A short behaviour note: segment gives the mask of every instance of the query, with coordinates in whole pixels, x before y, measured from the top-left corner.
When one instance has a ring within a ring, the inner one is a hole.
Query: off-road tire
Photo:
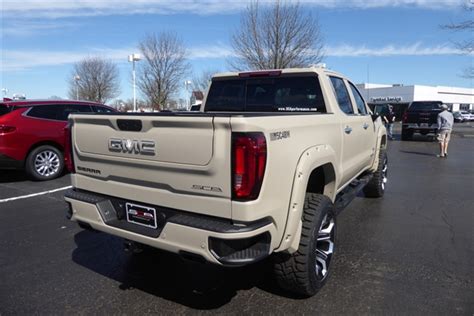
[[[53,146],[47,145],[43,145],[34,149],[29,153],[25,162],[25,170],[28,176],[35,180],[42,181],[46,180],[50,180],[56,178],[62,174],[64,167],[64,159],[63,154],[60,150]],[[54,172],[41,174],[36,164],[43,154],[44,159],[51,156],[51,166],[54,166]]]
[[[406,140],[411,140],[413,137],[414,132],[410,130],[406,129],[404,129],[402,128],[401,136],[401,140],[408,141]]]
[[[333,260],[335,247],[334,246],[336,230],[336,226],[334,206],[331,200],[324,195],[312,193],[306,193],[302,219],[302,230],[300,242],[298,250],[292,254],[275,254],[273,257],[273,271],[277,284],[284,290],[303,297],[310,297],[317,293],[326,283],[330,273],[330,264]],[[332,246],[325,276],[321,278],[320,271],[317,267],[317,250],[318,240],[322,227],[323,221],[331,219],[333,224],[332,229]]]
[[[380,149],[379,157],[379,161],[377,169],[373,174],[372,178],[366,185],[363,190],[366,197],[376,198],[383,197],[385,190],[385,185],[387,181],[388,160],[387,155],[385,150]]]

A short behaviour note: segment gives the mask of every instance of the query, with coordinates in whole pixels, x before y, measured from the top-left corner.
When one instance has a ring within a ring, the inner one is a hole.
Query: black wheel
[[[321,194],[307,193],[305,199],[303,214],[303,222],[301,238],[298,250],[292,254],[275,254],[273,258],[274,262],[274,275],[279,286],[285,290],[306,297],[313,296],[326,283],[330,272],[330,265],[333,258],[335,248],[336,226],[336,221],[333,204],[329,198]]]
[[[375,198],[383,196],[385,191],[385,187],[388,180],[388,159],[385,150],[380,149],[379,162],[377,169],[374,173],[372,178],[363,189],[366,197],[373,197]]]
[[[48,145],[44,145],[36,148],[30,152],[26,160],[25,167],[27,174],[31,177],[36,180],[48,180],[53,179],[57,177],[62,173],[64,166],[64,160],[62,152],[56,148],[52,146]]]
[[[404,140],[411,140],[413,136],[413,131],[405,129],[402,128],[401,139]]]

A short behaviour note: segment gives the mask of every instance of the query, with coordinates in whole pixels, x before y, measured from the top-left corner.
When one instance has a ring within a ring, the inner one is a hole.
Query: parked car
[[[469,111],[460,111],[461,116],[463,117],[464,121],[473,121],[474,119],[474,114]]]
[[[461,113],[462,112],[456,111],[454,112],[453,113],[454,121],[457,122],[464,122],[465,120],[465,119]]]
[[[100,104],[82,101],[60,100],[46,100],[42,101],[23,100],[19,101],[12,101],[0,102],[0,169],[24,169],[30,177],[36,180],[47,180],[55,178],[62,173],[64,166],[64,151],[65,129],[69,114],[78,112],[85,113],[108,113],[117,112],[113,108]]]

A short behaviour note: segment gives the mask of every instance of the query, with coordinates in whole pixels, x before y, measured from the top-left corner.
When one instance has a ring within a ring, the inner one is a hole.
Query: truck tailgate
[[[211,115],[192,116],[156,115],[151,116],[119,115],[92,115],[76,114],[70,115],[74,161],[76,173],[73,177],[73,185],[79,188],[105,194],[150,204],[176,208],[186,211],[228,218],[231,216],[231,182],[230,176],[231,135],[229,117],[215,117]],[[220,148],[218,153],[213,148]]]

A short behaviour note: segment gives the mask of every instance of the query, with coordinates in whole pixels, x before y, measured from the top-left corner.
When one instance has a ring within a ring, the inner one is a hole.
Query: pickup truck
[[[414,133],[419,133],[423,135],[426,135],[430,133],[436,134],[438,129],[437,118],[438,114],[442,111],[441,105],[444,103],[440,101],[414,101],[409,106],[405,112],[402,119],[402,127],[401,140],[408,140],[412,139]]]
[[[71,115],[69,120],[71,143],[68,164],[72,172],[72,189],[66,193],[65,200],[69,205],[67,216],[84,228],[100,231],[124,238],[127,249],[138,250],[144,245],[176,253],[187,259],[230,267],[250,264],[269,257],[276,280],[283,289],[305,296],[314,295],[327,281],[336,245],[336,215],[363,189],[367,197],[381,197],[384,193],[387,177],[386,131],[379,117],[372,114],[355,85],[342,75],[323,68],[307,68],[219,74],[214,76],[206,97],[198,112]]]

